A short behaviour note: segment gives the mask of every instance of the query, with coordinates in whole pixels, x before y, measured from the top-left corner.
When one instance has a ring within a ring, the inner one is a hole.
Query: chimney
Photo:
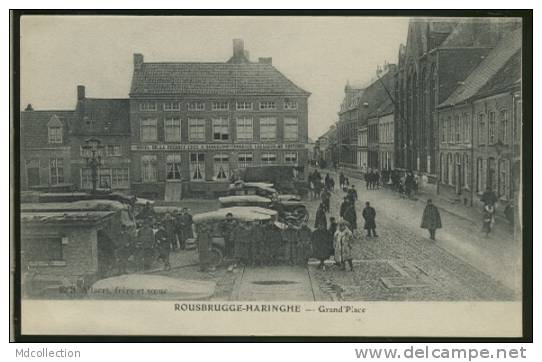
[[[140,69],[144,61],[143,55],[139,53],[134,53],[133,55],[134,69],[136,70]]]
[[[25,109],[25,111],[32,111],[34,110],[31,104],[29,103]]]
[[[80,100],[85,99],[85,86],[83,85],[78,85],[77,88],[77,100]]]
[[[258,60],[259,63],[263,64],[267,64],[272,65],[272,57],[260,57]]]
[[[245,55],[244,47],[244,43],[243,39],[234,39],[233,42],[233,57],[239,59],[239,58],[243,58]]]

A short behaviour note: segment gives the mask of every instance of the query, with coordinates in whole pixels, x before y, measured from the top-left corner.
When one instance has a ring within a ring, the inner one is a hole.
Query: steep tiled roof
[[[452,93],[439,107],[443,107],[461,103],[469,99],[478,93],[481,89],[501,68],[505,66],[509,59],[521,49],[521,29],[516,29],[511,33],[500,41],[497,45],[473,71],[469,75],[460,86],[455,89]]]
[[[72,126],[72,134],[97,135],[130,135],[130,116],[129,99],[107,99],[85,98],[78,101],[76,109],[75,116]]]
[[[375,81],[366,88],[360,101],[360,115],[362,119],[364,119],[374,114],[389,101],[390,101],[388,93],[393,94],[394,90],[394,78],[395,72],[388,72],[379,78],[381,79]]]
[[[67,136],[74,111],[58,110],[52,110],[48,111],[24,111],[20,113],[20,148],[60,147],[64,146],[68,144]],[[63,144],[48,144],[48,122],[56,118],[63,124]]]
[[[501,69],[484,85],[476,95],[477,97],[486,95],[491,94],[495,94],[507,89],[512,86],[518,83],[518,78],[521,82],[521,64],[522,60],[521,49],[515,53]]]
[[[442,44],[441,47],[468,47],[475,46],[482,47],[486,46],[493,47],[501,38],[521,25],[519,19],[511,18],[474,18],[463,20],[456,25],[453,30]]]
[[[132,80],[130,95],[182,95],[186,96],[213,95],[300,95],[309,96],[308,92],[297,86],[270,64],[260,63],[142,63],[139,69],[135,68]]]

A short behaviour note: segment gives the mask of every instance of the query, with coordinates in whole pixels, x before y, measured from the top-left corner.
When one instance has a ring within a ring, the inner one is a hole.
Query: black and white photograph
[[[434,16],[246,16],[23,14],[19,19],[19,87],[13,125],[18,140],[16,149],[17,209],[16,276],[22,335],[259,335],[445,337],[522,337],[524,330],[525,247],[532,249],[532,240],[525,240],[524,192],[524,128],[532,129],[532,120],[523,116],[525,27],[522,16],[443,16]]]

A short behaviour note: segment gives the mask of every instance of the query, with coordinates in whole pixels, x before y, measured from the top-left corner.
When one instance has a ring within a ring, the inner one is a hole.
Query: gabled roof
[[[71,121],[74,115],[74,111],[64,110],[59,110],[37,111],[31,110],[33,111],[24,111],[20,113],[20,134],[21,148],[57,147],[61,147],[66,144],[68,140],[66,136],[69,129]],[[62,125],[63,129],[63,140],[62,144],[48,144],[48,125],[50,123],[55,126]]]
[[[518,50],[498,72],[484,85],[476,95],[476,97],[492,94],[496,94],[520,83],[521,81],[521,71],[522,57],[521,50]]]
[[[522,40],[521,28],[515,30],[507,36],[502,39],[497,45],[473,71],[469,75],[460,86],[457,87],[447,99],[438,106],[445,107],[461,103],[466,101],[477,94],[488,81],[498,73],[501,68],[505,66],[512,56],[521,50]]]
[[[189,63],[179,62],[171,63],[163,62],[161,63],[142,63],[139,68],[134,69],[131,87],[130,96],[153,95],[209,96],[236,95],[292,95],[309,96],[310,93],[300,88],[278,71],[273,65],[265,63]]]
[[[72,126],[72,134],[79,135],[130,135],[130,116],[129,99],[110,99],[84,98],[78,101],[76,109],[75,116]]]

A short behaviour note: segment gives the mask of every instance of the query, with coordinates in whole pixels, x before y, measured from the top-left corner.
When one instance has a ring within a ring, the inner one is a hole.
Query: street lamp
[[[84,156],[86,160],[87,167],[91,169],[92,193],[96,193],[98,177],[98,170],[102,163],[101,155],[104,147],[99,139],[92,137],[85,140],[85,144],[86,145],[82,146],[84,152]]]

